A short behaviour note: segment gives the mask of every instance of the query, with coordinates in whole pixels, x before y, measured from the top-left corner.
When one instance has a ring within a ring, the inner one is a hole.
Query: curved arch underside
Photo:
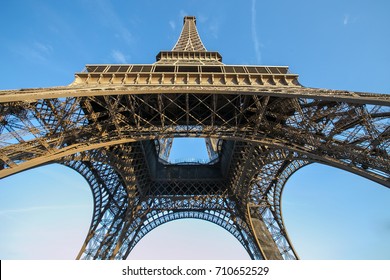
[[[377,105],[365,105],[351,94],[346,98],[314,96],[310,99],[301,88],[302,95],[278,95],[271,91],[265,92],[191,92],[126,94],[108,91],[104,94],[2,103],[0,129],[0,176],[4,177],[49,162],[60,162],[73,168],[85,177],[90,185],[94,196],[94,213],[89,233],[77,258],[90,259],[124,259],[139,240],[149,231],[167,221],[190,215],[215,222],[229,231],[239,240],[253,259],[298,259],[284,227],[280,204],[282,190],[289,177],[298,169],[311,162],[318,162],[344,169],[390,187],[390,131],[389,126],[390,108],[387,100]],[[218,161],[209,165],[194,165],[196,172],[188,172],[187,167],[164,165],[159,161],[154,140],[172,137],[199,137],[219,139]]]
[[[249,159],[250,165],[240,164],[240,168],[233,168],[229,170],[230,181],[214,178],[198,179],[194,182],[178,182],[171,176],[169,181],[159,180],[152,181],[145,173],[150,172],[148,165],[152,164],[145,161],[142,154],[151,142],[138,142],[110,150],[100,151],[90,151],[81,155],[75,155],[63,162],[83,175],[89,183],[94,197],[94,213],[89,233],[78,257],[84,259],[125,259],[141,238],[156,227],[172,220],[184,218],[195,218],[210,221],[226,229],[241,243],[253,259],[296,259],[297,255],[290,243],[282,219],[280,207],[280,197],[285,182],[299,168],[307,164],[306,160],[295,158],[298,155],[279,150],[265,151],[256,146],[244,143],[235,143],[236,153],[233,157],[232,161],[244,161],[238,154],[244,153]],[[131,165],[130,169],[122,168]],[[223,145],[232,145],[231,142]],[[266,157],[261,157],[266,152]],[[275,181],[276,177],[281,179]]]

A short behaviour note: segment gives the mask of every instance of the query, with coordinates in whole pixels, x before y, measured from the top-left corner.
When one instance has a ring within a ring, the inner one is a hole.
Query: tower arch
[[[154,259],[165,260],[181,259],[182,260],[199,260],[203,259],[210,260],[249,260],[250,256],[240,242],[230,233],[223,228],[211,222],[199,219],[185,218],[164,223],[148,233],[141,239],[127,257],[127,260],[150,260]]]

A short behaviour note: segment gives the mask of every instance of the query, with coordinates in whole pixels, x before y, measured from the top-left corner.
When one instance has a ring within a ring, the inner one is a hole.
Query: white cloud
[[[186,16],[188,16],[188,13],[186,11],[182,10],[180,10],[180,16],[182,19]]]
[[[205,23],[208,19],[207,17],[201,14],[197,16],[197,20],[201,23]]]
[[[35,42],[31,44],[22,44],[24,45],[14,47],[13,50],[16,53],[24,57],[25,59],[35,63],[43,63],[47,62],[50,55],[52,54],[53,50],[52,46],[48,44],[46,44],[39,42]]]
[[[90,207],[90,205],[62,205],[56,206],[58,205],[55,205],[51,206],[40,206],[24,208],[12,209],[8,209],[2,210],[0,211],[0,215],[8,216],[10,214],[26,213],[30,212],[43,211],[58,210],[80,208]]]
[[[251,13],[251,21],[252,39],[253,43],[256,57],[256,61],[259,65],[261,62],[261,52],[260,48],[261,46],[258,38],[256,24],[256,11],[255,0],[252,0]]]
[[[119,37],[129,45],[131,45],[133,42],[133,36],[125,27],[121,26],[122,27],[118,27],[118,31],[120,32],[119,35]]]
[[[219,30],[220,25],[218,21],[214,20],[214,21],[210,23],[209,28],[209,29],[211,33],[214,37],[214,38],[218,38]]]
[[[48,55],[48,54],[52,53],[53,49],[51,45],[47,44],[44,44],[39,42],[35,42],[34,44],[34,48],[38,51],[40,52]]]
[[[133,35],[131,33],[127,28],[126,24],[123,23],[120,16],[117,14],[113,6],[110,1],[102,0],[100,0],[96,2],[97,5],[101,11],[102,17],[101,17],[103,21],[106,25],[111,27],[112,29],[116,31],[115,37],[116,36],[123,40],[126,44],[131,45],[134,41]]]
[[[175,31],[176,26],[175,22],[172,20],[171,21],[170,19],[169,24],[173,31],[174,29]]]
[[[346,25],[349,23],[350,18],[348,14],[346,15],[344,15],[343,24]]]
[[[117,50],[113,50],[111,53],[112,58],[118,63],[125,64],[127,63],[127,59],[126,57],[121,51]]]

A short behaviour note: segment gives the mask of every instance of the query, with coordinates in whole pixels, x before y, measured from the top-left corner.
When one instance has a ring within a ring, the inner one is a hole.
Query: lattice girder
[[[361,175],[389,187],[389,124],[390,106],[369,105],[313,99],[295,98],[281,98],[242,94],[138,94],[136,95],[116,95],[79,98],[69,98],[55,102],[48,100],[24,104],[3,103],[3,112],[10,112],[3,117],[0,156],[3,168],[0,173],[2,177],[75,153],[106,146],[149,139],[177,137],[208,137],[220,139],[234,139],[289,149],[307,155],[312,160],[335,166]],[[67,114],[55,114],[67,107]],[[35,132],[31,125],[45,123],[37,126]],[[266,106],[261,104],[267,99]],[[40,104],[51,104],[44,107]],[[264,112],[259,116],[259,110]]]
[[[77,258],[107,258],[112,251],[117,238],[116,234],[122,230],[122,225],[129,216],[127,211],[137,206],[139,194],[136,185],[135,178],[136,172],[122,172],[122,177],[117,171],[118,166],[129,166],[136,160],[137,154],[137,148],[134,144],[133,147],[127,146],[118,147],[113,150],[97,150],[71,156],[62,163],[72,168],[77,171],[86,179],[90,186],[93,195],[94,207],[94,212],[89,232]],[[134,164],[131,169],[138,168],[138,174],[142,168]],[[122,154],[125,153],[126,159],[123,160]]]
[[[245,220],[238,216],[234,205],[225,197],[216,198],[210,197],[204,200],[200,200],[195,197],[178,197],[173,196],[169,197],[165,197],[163,206],[155,202],[150,206],[149,211],[142,216],[140,221],[135,227],[138,231],[129,231],[118,253],[114,258],[119,259],[126,258],[130,252],[141,239],[145,235],[156,227],[162,224],[176,219],[193,218],[209,221],[222,227],[232,234],[244,247],[252,259],[263,259],[263,257],[258,249],[251,232],[250,227]]]
[[[206,49],[203,44],[201,40],[197,31],[196,25],[196,21],[195,17],[191,16],[187,16],[185,17],[184,18],[184,22],[183,26],[182,31],[177,42],[172,50],[173,51],[206,51]]]
[[[86,178],[91,187],[94,197],[94,213],[89,233],[78,257],[84,259],[124,259],[145,234],[160,224],[179,218],[198,218],[213,222],[224,228],[234,235],[244,246],[252,258],[259,259],[263,258],[256,245],[244,216],[237,209],[237,204],[229,199],[227,187],[225,192],[218,195],[179,195],[172,193],[164,196],[150,195],[144,196],[138,190],[148,189],[141,186],[150,184],[146,173],[145,158],[137,157],[140,149],[139,144],[119,147],[114,150],[97,151],[87,154],[79,154],[64,162],[64,164],[74,169]],[[126,153],[126,157],[129,162],[125,163],[120,160],[122,153]],[[126,184],[133,183],[125,187],[124,180]],[[127,178],[133,178],[130,182]]]
[[[71,160],[63,163],[76,170],[86,178],[90,185],[94,195],[95,209],[90,231],[78,258],[116,258],[120,259],[125,258],[143,236],[158,225],[171,220],[181,218],[199,218],[213,222],[223,227],[233,234],[245,247],[252,258],[264,258],[257,245],[249,224],[249,218],[242,210],[251,198],[244,194],[252,193],[245,184],[239,188],[225,187],[225,191],[219,194],[193,196],[181,195],[171,191],[171,195],[159,196],[155,194],[144,196],[140,194],[139,190],[146,190],[139,185],[151,184],[144,174],[148,172],[145,165],[145,157],[138,156],[141,152],[141,146],[137,144],[118,147],[114,149],[75,155]],[[272,156],[262,157],[271,161],[291,157],[287,152],[283,153],[272,151],[267,151],[267,149],[244,144],[237,147],[236,153],[241,154],[244,147],[251,146],[250,151],[252,152],[256,149]],[[279,227],[272,224],[270,217],[261,218],[269,229],[276,242],[285,244],[279,248],[291,248],[283,233],[274,231]],[[295,255],[286,255],[288,249],[281,249],[284,258],[296,258]],[[256,161],[258,173],[262,169],[260,164]],[[128,161],[127,164],[121,160],[125,155]],[[123,181],[127,182],[128,188],[124,185]],[[251,200],[251,208],[255,204]],[[240,165],[233,165],[233,169]],[[193,216],[188,214],[193,212]],[[186,184],[195,184],[190,182]],[[251,174],[255,177],[259,176]]]
[[[262,149],[257,148],[262,156],[254,157],[255,161],[254,165],[257,166],[257,170],[251,178],[247,194],[248,206],[253,216],[263,220],[279,250],[284,259],[297,259],[298,256],[289,239],[282,216],[281,205],[281,198],[283,189],[290,176],[296,171],[310,162],[299,154],[290,152],[286,150]]]

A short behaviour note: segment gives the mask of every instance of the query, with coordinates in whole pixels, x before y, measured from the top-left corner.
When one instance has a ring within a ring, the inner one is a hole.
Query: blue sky
[[[304,86],[385,93],[390,93],[390,51],[390,2],[385,0],[349,1],[332,0],[328,1],[217,1],[213,0],[165,1],[84,0],[78,1],[17,0],[4,2],[0,11],[0,56],[2,64],[0,68],[0,89],[11,89],[56,86],[72,83],[75,72],[81,71],[85,64],[102,63],[154,63],[157,52],[171,49],[179,36],[184,15],[196,15],[201,39],[208,50],[221,52],[225,64],[288,65],[291,71],[300,75],[300,81]],[[283,214],[292,242],[302,259],[390,259],[390,190],[364,179],[326,166],[312,165],[297,172],[288,183],[283,196]],[[0,181],[0,259],[74,259],[87,233],[92,211],[91,195],[83,179],[72,171],[56,164],[25,172]],[[147,235],[133,251],[132,258],[153,258],[157,245],[160,258],[246,258],[246,254],[237,242],[224,230],[206,222],[177,221],[164,225]],[[188,148],[178,148],[181,158],[187,157],[184,153]],[[205,238],[215,242],[204,243]],[[177,244],[182,239],[185,245]]]

